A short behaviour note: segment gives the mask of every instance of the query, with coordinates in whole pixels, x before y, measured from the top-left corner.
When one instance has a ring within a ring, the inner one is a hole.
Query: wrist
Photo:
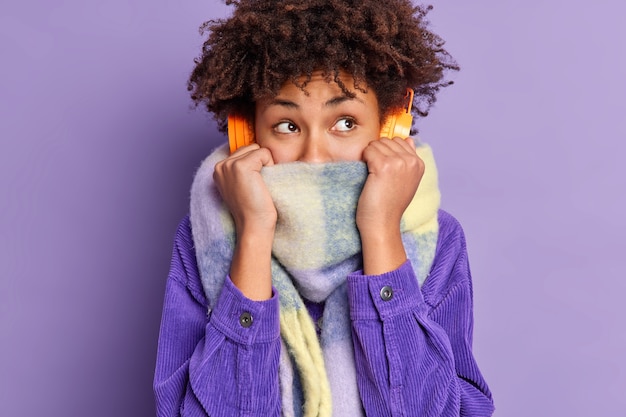
[[[257,216],[256,218],[235,220],[235,226],[237,239],[238,241],[246,239],[255,242],[269,242],[270,246],[273,240],[276,226],[276,219],[266,219],[261,216]]]
[[[233,283],[247,298],[258,301],[266,300],[272,297],[271,278],[271,257],[273,238],[273,233],[263,233],[255,229],[247,229],[243,228],[237,235],[237,240],[231,264],[230,273],[231,279]]]
[[[379,231],[370,230],[365,233],[361,233],[361,237],[363,260],[363,270],[366,275],[378,275],[392,271],[396,269],[406,261],[406,255],[399,227],[392,229],[386,229]]]
[[[374,216],[359,216],[357,213],[356,224],[362,239],[383,240],[396,238],[401,236],[400,228],[401,216],[393,216],[380,212]]]

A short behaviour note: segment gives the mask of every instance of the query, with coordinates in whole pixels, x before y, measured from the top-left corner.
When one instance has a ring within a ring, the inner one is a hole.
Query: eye
[[[293,123],[288,121],[284,121],[286,122],[281,122],[277,124],[274,126],[274,130],[278,133],[285,133],[283,134],[295,133],[299,131],[298,127]]]
[[[333,125],[333,130],[336,130],[344,132],[349,131],[355,128],[356,124],[354,119],[347,117],[338,120],[334,126]]]

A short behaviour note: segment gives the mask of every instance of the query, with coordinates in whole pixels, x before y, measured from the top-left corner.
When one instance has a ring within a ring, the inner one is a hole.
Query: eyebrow
[[[364,101],[357,97],[349,97],[345,95],[341,95],[332,98],[328,100],[323,104],[328,107],[334,107],[346,101],[356,100],[365,105]],[[297,103],[288,100],[277,98],[275,98],[269,102],[268,105],[273,105],[297,109],[300,107]]]

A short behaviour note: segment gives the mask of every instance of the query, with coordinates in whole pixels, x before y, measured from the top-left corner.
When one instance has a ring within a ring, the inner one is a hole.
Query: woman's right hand
[[[257,143],[239,149],[227,158],[216,164],[213,177],[220,193],[234,220],[237,239],[230,272],[230,278],[246,297],[255,300],[263,300],[271,298],[271,251],[277,218],[277,212],[267,188],[260,173],[263,167],[274,165],[272,154],[267,148],[260,148]]]
[[[215,165],[213,178],[224,201],[233,217],[238,234],[248,230],[273,231],[276,223],[277,213],[268,190],[260,174],[262,167],[275,165],[269,149],[261,148],[256,143],[238,149],[228,157]]]

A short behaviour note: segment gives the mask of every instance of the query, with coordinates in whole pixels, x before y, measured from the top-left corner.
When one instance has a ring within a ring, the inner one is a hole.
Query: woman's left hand
[[[356,223],[360,233],[363,247],[364,270],[367,275],[384,273],[399,267],[407,258],[401,241],[400,224],[403,213],[414,197],[424,172],[425,167],[423,162],[416,153],[415,145],[412,138],[402,139],[397,137],[393,139],[383,138],[372,142],[363,150],[363,159],[367,164],[369,174],[359,199],[357,208]]]

